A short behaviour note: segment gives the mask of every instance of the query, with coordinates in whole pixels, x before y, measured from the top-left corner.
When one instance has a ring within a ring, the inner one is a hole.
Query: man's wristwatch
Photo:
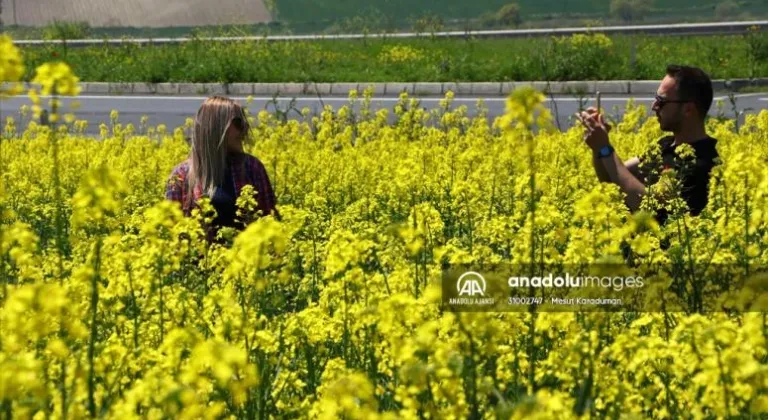
[[[609,144],[604,146],[598,151],[598,156],[601,158],[607,157],[613,154],[614,152],[614,148]]]

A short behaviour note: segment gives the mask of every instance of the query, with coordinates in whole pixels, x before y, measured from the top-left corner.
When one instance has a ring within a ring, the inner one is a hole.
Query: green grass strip
[[[56,58],[68,62],[83,81],[114,82],[195,82],[199,83],[276,82],[463,82],[541,80],[654,80],[663,77],[667,63],[675,63],[700,66],[714,78],[746,78],[768,76],[768,34],[753,32],[747,35],[686,37],[666,36],[630,36],[578,35],[570,37],[514,39],[432,39],[428,38],[401,40],[373,39],[344,41],[215,43],[207,41],[192,41],[181,45],[155,46],[122,45],[75,48],[59,46],[29,47],[23,50],[29,78],[37,65]]]

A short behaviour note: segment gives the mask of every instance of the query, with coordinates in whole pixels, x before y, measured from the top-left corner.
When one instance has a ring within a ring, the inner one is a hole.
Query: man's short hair
[[[713,89],[711,80],[707,73],[697,67],[669,64],[666,70],[668,76],[675,78],[678,95],[680,100],[688,100],[693,101],[703,121],[706,117],[713,101]]]

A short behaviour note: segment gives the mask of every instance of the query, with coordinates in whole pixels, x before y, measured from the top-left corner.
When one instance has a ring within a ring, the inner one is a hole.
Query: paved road
[[[186,118],[194,116],[204,97],[175,96],[107,96],[85,95],[78,97],[82,107],[76,112],[79,119],[85,119],[89,121],[88,133],[97,134],[100,122],[109,122],[109,115],[112,109],[119,111],[121,124],[133,123],[137,128],[142,115],[148,115],[150,125],[166,124],[171,132],[174,127],[183,125]],[[594,106],[595,97],[580,98],[565,96],[559,96],[547,101],[549,108],[556,112],[561,128],[566,130],[572,123],[571,116],[579,110],[580,101],[586,106]],[[631,97],[637,104],[645,104],[650,108],[653,98],[649,95],[603,95],[602,106],[613,115],[622,115],[627,102]],[[736,100],[737,108],[753,114],[768,107],[768,93],[737,94]],[[31,105],[29,99],[25,97],[0,99],[0,120],[4,126],[6,117],[12,115],[19,117],[19,109],[23,104]],[[504,113],[505,98],[493,97],[483,99],[488,109],[489,120]],[[298,110],[308,106],[312,112],[318,112],[323,108],[317,97],[297,97],[295,106]],[[373,109],[387,108],[391,110],[398,98],[386,97],[376,97],[371,105]],[[272,98],[256,97],[250,107],[253,113],[261,109],[274,110],[274,105],[269,103]],[[475,115],[478,98],[461,97],[454,100],[454,106],[467,105],[470,115]],[[325,97],[322,102],[326,105],[331,105],[337,109],[349,101],[345,98]],[[422,107],[430,109],[438,106],[440,98],[420,98]],[[726,96],[716,96],[716,99],[723,99],[725,103],[725,111],[728,116],[732,116],[731,106]],[[285,109],[289,106],[290,98],[279,99],[279,107]],[[235,97],[241,103],[245,103],[245,97]],[[711,114],[716,115],[717,111],[713,103]],[[293,111],[290,118],[294,118],[298,115]],[[65,100],[64,105],[68,107],[69,100]]]

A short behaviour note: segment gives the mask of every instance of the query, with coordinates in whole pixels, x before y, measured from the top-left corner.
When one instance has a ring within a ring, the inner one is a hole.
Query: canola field
[[[490,124],[483,118],[471,118],[447,96],[438,109],[425,112],[405,95],[392,110],[370,111],[371,91],[350,95],[351,105],[287,122],[265,111],[253,113],[248,151],[264,162],[276,192],[282,219],[260,218],[239,234],[228,232],[223,245],[207,245],[199,221],[211,217],[209,205],[188,219],[163,194],[170,170],[188,154],[187,127],[122,126],[116,112],[97,138],[87,137],[76,110],[56,109],[55,128],[34,123],[34,107],[4,121],[0,154],[0,418],[234,418],[409,419],[724,418],[768,415],[768,322],[764,313],[768,275],[758,272],[768,264],[768,165],[768,110],[750,116],[737,130],[733,121],[708,121],[708,132],[716,138],[723,162],[714,172],[709,205],[699,217],[690,217],[671,201],[669,222],[659,227],[647,211],[629,214],[616,186],[598,183],[580,126],[562,132],[551,129],[541,93],[520,90],[507,99],[508,113]],[[452,312],[441,307],[441,273],[446,265],[493,263],[584,264],[625,261],[627,247],[636,264],[713,265],[733,270],[733,283],[703,284],[692,276],[671,292],[666,282],[655,282],[636,301],[644,310],[629,312]],[[610,133],[620,156],[636,156],[663,135],[646,108],[634,106]],[[61,63],[36,70],[43,91],[31,94],[44,109],[52,107],[37,94],[76,95],[78,79]],[[7,82],[23,75],[17,49],[0,41],[0,76]],[[675,194],[672,183],[662,194]]]

